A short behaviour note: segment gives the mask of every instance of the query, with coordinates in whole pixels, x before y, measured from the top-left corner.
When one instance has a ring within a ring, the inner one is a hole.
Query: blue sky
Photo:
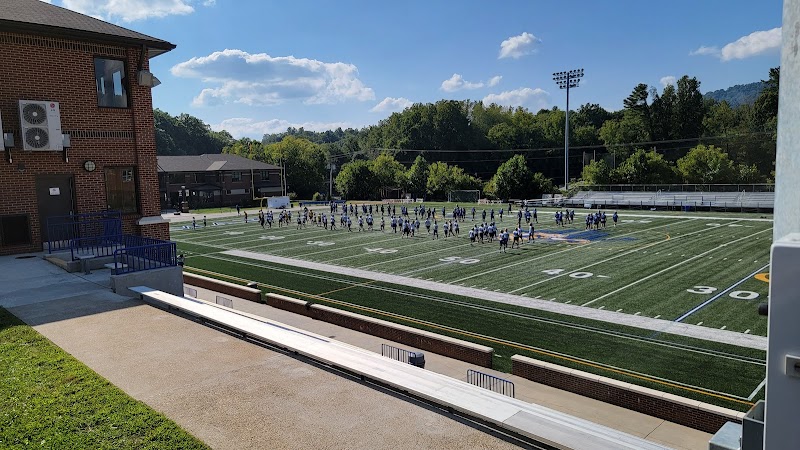
[[[743,1],[736,0],[612,1],[397,1],[147,0],[51,0],[55,3],[176,44],[178,48],[151,61],[151,69],[163,83],[153,90],[154,106],[173,114],[188,113],[201,118],[215,129],[225,128],[236,137],[260,137],[266,132],[281,132],[289,125],[317,130],[370,125],[413,102],[431,102],[441,99],[474,99],[536,109],[564,105],[565,97],[552,80],[552,72],[580,68],[586,69],[580,88],[571,92],[571,106],[592,102],[612,110],[621,109],[623,100],[639,82],[658,87],[685,74],[699,78],[703,92],[768,78],[768,68],[778,66],[782,2],[777,0]]]

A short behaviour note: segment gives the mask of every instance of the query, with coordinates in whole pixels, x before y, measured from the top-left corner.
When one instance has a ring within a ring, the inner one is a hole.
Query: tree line
[[[551,191],[553,183],[563,183],[563,149],[565,112],[556,107],[533,112],[521,107],[514,108],[472,101],[441,100],[434,103],[417,103],[365,129],[336,129],[320,133],[291,127],[282,133],[265,135],[261,140],[245,138],[234,141],[227,132],[216,133],[182,115],[171,121],[157,121],[158,154],[164,154],[158,126],[178,121],[178,129],[194,130],[206,140],[204,144],[186,144],[208,149],[223,143],[221,151],[286,166],[288,189],[301,198],[327,194],[331,176],[330,163],[334,164],[335,193],[354,198],[371,198],[401,191],[417,196],[440,198],[450,189],[478,189],[500,198],[513,195],[504,182],[517,171],[524,183],[510,190],[535,193]],[[570,113],[570,179],[582,178],[587,184],[626,183],[687,183],[766,182],[774,176],[779,68],[773,68],[755,102],[734,107],[726,102],[702,97],[699,80],[685,76],[660,90],[645,84],[635,86],[619,111],[608,111],[596,104],[585,104]],[[182,139],[171,136],[165,125],[161,126],[175,145],[169,149],[183,148]],[[193,148],[191,154],[202,153]]]

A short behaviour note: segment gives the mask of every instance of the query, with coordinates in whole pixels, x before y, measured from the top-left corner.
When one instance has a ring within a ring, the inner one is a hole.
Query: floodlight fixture
[[[566,89],[566,99],[567,97],[565,120],[565,160],[564,165],[565,169],[565,179],[564,184],[565,190],[568,189],[569,177],[569,98],[569,89],[579,87],[580,80],[584,75],[584,68],[553,73],[553,79],[559,87],[561,89]]]

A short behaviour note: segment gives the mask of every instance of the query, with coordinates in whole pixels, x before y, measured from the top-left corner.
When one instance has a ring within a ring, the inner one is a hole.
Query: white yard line
[[[696,312],[704,308],[741,284],[753,278],[756,274],[760,273],[764,270],[770,266],[770,264],[767,264],[756,271],[748,275],[712,297],[699,305],[693,308],[689,311],[685,313],[675,320],[677,323],[682,321]]]
[[[638,251],[668,242],[673,241],[673,239],[666,239],[659,241],[653,242],[633,249],[626,252],[617,254],[588,265],[538,281],[523,287],[510,291],[512,293],[520,291],[541,284],[545,283],[564,276],[590,268],[627,255],[638,252]],[[674,238],[676,240],[697,234],[709,231],[717,227],[709,227],[681,235]],[[642,253],[647,253],[646,251]]]
[[[625,214],[624,217],[658,218],[662,219],[669,218],[689,218],[703,220],[736,220],[756,222],[773,222],[773,219],[751,218],[722,217],[720,216],[699,216],[677,215],[663,215],[641,214]]]
[[[222,253],[224,254],[254,260],[263,261],[297,267],[401,285],[407,285],[442,293],[482,299],[496,302],[515,305],[583,318],[639,328],[661,333],[674,334],[761,350],[766,350],[766,337],[704,327],[698,327],[687,324],[610,311],[602,311],[592,308],[583,308],[577,305],[533,299],[512,294],[490,292],[485,290],[429,281],[359,269],[239,250],[230,250]]]
[[[580,306],[587,306],[597,301],[615,294],[649,279],[662,274],[689,262],[704,256],[710,253],[745,239],[750,238],[758,234],[773,230],[771,227],[766,229],[720,245],[714,248],[700,254],[684,260],[678,263],[635,281],[627,285],[610,292],[585,303]]]
[[[587,247],[602,241],[595,241],[587,244],[579,245],[562,250],[537,257],[502,266],[452,281],[449,283],[455,283],[476,277],[486,275],[500,270],[504,270],[521,264],[525,264],[543,258]],[[675,224],[673,223],[669,223],[645,229],[635,231],[616,236],[616,238],[647,231],[649,231]]]
[[[766,377],[755,389],[748,397],[747,400],[751,401],[765,385],[767,380],[766,381]]]

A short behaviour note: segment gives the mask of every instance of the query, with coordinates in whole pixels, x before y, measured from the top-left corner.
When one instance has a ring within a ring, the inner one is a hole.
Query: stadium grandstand
[[[694,211],[700,210],[709,211],[746,211],[769,212],[774,209],[775,194],[771,185],[676,185],[662,189],[656,186],[638,186],[643,190],[632,190],[637,186],[609,186],[607,190],[602,187],[594,187],[590,190],[580,190],[574,195],[563,200],[563,206],[594,208],[599,207],[606,207],[640,209],[649,208]]]

